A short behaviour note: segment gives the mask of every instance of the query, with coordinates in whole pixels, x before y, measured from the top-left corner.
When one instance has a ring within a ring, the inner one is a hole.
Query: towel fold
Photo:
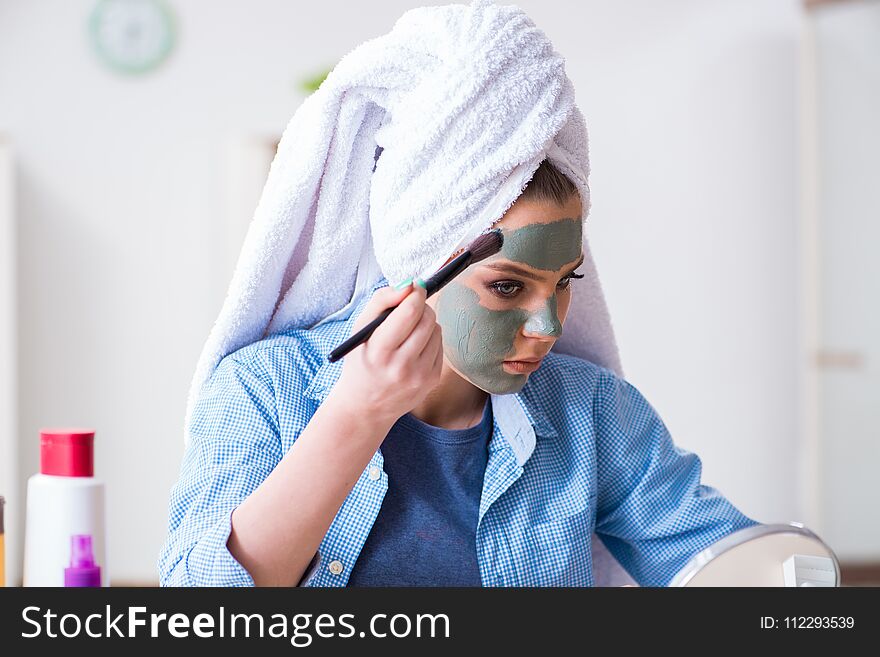
[[[517,6],[498,6],[489,0],[474,0],[471,4],[416,8],[402,15],[388,34],[366,41],[343,57],[319,88],[300,105],[283,133],[223,305],[199,359],[187,402],[186,427],[201,387],[225,355],[262,338],[290,328],[309,328],[321,322],[346,317],[360,297],[383,275],[392,283],[414,276],[429,277],[455,252],[492,226],[512,205],[545,157],[573,181],[582,199],[584,219],[589,211],[587,131],[562,59],[543,32]],[[584,279],[578,283],[561,338],[553,349],[575,355],[622,373],[610,320],[592,256],[585,237]]]

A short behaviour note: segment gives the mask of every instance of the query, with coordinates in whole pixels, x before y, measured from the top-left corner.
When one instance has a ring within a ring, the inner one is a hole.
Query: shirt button
[[[343,565],[339,560],[334,560],[329,564],[328,568],[331,574],[335,575],[339,575],[343,570]]]
[[[379,480],[381,476],[381,470],[376,466],[371,466],[369,470],[368,476],[370,480],[375,481]]]

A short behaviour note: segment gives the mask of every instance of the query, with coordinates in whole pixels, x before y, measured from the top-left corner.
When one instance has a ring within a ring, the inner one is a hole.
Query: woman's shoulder
[[[566,435],[580,432],[585,425],[594,425],[598,420],[596,414],[600,408],[607,406],[608,399],[619,395],[621,389],[629,387],[626,381],[612,369],[577,356],[550,351],[545,358],[540,368],[531,374],[522,392],[529,407],[540,411],[558,432]]]
[[[545,357],[539,369],[532,373],[520,393],[522,401],[531,414],[550,424],[560,436],[585,435],[584,427],[595,424],[594,414],[597,404],[597,399],[601,397],[605,378],[614,375],[612,371],[598,364],[573,355],[551,351]]]
[[[303,377],[310,377],[320,368],[324,360],[320,347],[313,332],[306,329],[292,329],[269,336],[243,346],[225,356],[218,365],[218,370],[225,368],[239,369],[244,368],[268,379],[274,384],[289,383],[291,378],[303,381]]]
[[[592,410],[627,409],[631,412],[637,411],[640,415],[647,418],[656,415],[656,411],[638,387],[633,384],[621,374],[609,368],[573,355],[549,352],[541,368],[530,376],[534,377],[543,371],[543,376],[535,379],[532,396],[545,403],[549,401],[551,406],[562,407],[578,405],[582,408],[589,406]]]
[[[598,400],[611,394],[613,390],[624,384],[625,380],[612,369],[574,355],[551,351],[545,357],[541,367],[531,374],[523,392],[530,401],[543,407],[552,407],[563,408],[573,406],[581,409],[594,407]]]
[[[529,380],[542,387],[562,391],[583,392],[587,390],[593,390],[601,386],[604,380],[610,378],[614,379],[619,378],[613,370],[583,358],[569,354],[551,351],[545,357],[541,367],[531,375]]]

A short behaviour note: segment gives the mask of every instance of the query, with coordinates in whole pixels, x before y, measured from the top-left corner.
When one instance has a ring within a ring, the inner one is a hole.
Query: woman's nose
[[[562,326],[557,314],[557,309],[556,296],[553,295],[537,310],[529,314],[528,318],[523,327],[524,334],[528,337],[544,338],[548,337],[559,338],[562,333]]]

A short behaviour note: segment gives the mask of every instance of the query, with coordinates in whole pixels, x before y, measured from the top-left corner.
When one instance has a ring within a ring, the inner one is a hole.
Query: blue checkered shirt
[[[641,586],[665,586],[690,557],[731,532],[754,524],[716,490],[701,483],[700,458],[675,446],[660,417],[636,388],[607,369],[576,357],[550,352],[519,393],[491,396],[494,423],[479,507],[475,541],[480,575],[483,586],[593,586],[591,541],[597,536]],[[169,504],[169,531],[157,564],[162,586],[253,586],[253,579],[227,550],[231,512],[266,478],[294,443],[341,373],[342,361],[328,363],[325,356],[351,333],[352,324],[368,300],[366,294],[347,319],[275,334],[226,356],[202,388],[187,428],[190,438]],[[389,483],[378,449],[337,513],[300,585],[344,587],[378,514]],[[388,284],[381,278],[372,291]]]

